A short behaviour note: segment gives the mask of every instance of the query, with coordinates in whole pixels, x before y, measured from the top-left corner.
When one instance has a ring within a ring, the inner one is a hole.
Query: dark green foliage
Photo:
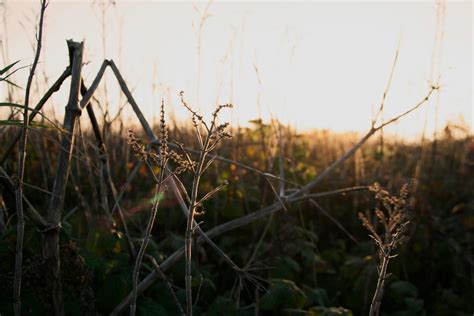
[[[147,297],[140,299],[137,304],[138,304],[138,315],[145,316],[153,316],[157,315],[164,316],[173,315],[168,313],[167,309],[160,304],[158,303],[154,300]]]
[[[262,219],[212,239],[241,268],[247,267],[259,286],[235,271],[210,247],[204,243],[193,248],[193,296],[200,295],[194,310],[196,315],[254,315],[257,308],[261,315],[357,315],[366,315],[377,281],[377,252],[357,217],[357,213],[373,209],[375,202],[369,193],[362,191],[317,199],[318,203],[360,242],[356,244],[330,220],[306,200],[287,205],[289,212],[277,212],[260,243],[268,218]],[[437,316],[468,316],[474,311],[472,273],[474,229],[474,142],[472,137],[457,139],[446,137],[438,140],[436,158],[431,160],[430,143],[425,144],[418,187],[413,200],[412,221],[407,242],[398,249],[400,255],[391,261],[381,309],[382,316],[432,315]],[[131,274],[133,262],[129,258],[126,242],[115,213],[111,223],[89,179],[83,151],[76,148],[71,173],[86,203],[78,196],[72,183],[68,184],[63,215],[78,207],[63,223],[60,239],[66,315],[108,315],[131,290]],[[367,144],[318,187],[316,193],[378,181],[392,192],[397,192],[402,184],[413,179],[421,150],[420,146],[387,139],[382,156],[378,144]],[[217,161],[202,179],[200,197],[226,179],[230,184],[203,205],[205,214],[196,218],[204,231],[276,202],[274,194],[265,179],[250,171]],[[285,146],[285,179],[304,184],[321,172],[353,142],[324,131],[301,136],[286,128],[283,134]],[[218,148],[220,155],[275,175],[279,174],[279,160],[275,153],[275,130],[272,125],[255,122],[254,127],[236,132],[234,139]],[[22,298],[25,315],[49,315],[49,309],[41,260],[41,234],[28,220],[25,229],[24,272]],[[170,189],[160,207],[147,253],[161,263],[183,246],[185,219]],[[144,167],[125,191],[121,204],[129,228],[136,245],[150,212],[150,200],[153,195],[153,182]],[[7,208],[4,216],[7,227],[0,240],[0,315],[12,315],[12,284],[15,242],[15,211]],[[178,308],[166,282],[159,279],[138,298],[137,312],[141,315],[179,315]],[[135,161],[123,136],[111,130],[107,145],[114,183],[120,191]],[[33,137],[28,149],[26,182],[44,188],[52,183],[40,138]],[[165,272],[180,303],[185,304],[183,258]],[[86,147],[95,185],[99,186],[98,154],[91,136],[85,131]],[[26,195],[41,213],[48,205],[49,195],[25,185]],[[186,126],[170,132],[170,138],[195,148],[195,137]],[[58,146],[53,134],[45,143],[53,167]],[[140,274],[141,280],[154,268],[147,256]],[[13,132],[7,129],[0,137],[0,151]],[[15,159],[8,159],[5,169],[15,170]],[[183,174],[181,178],[187,187],[192,183],[189,175]],[[8,193],[0,186],[4,202],[8,205]],[[271,180],[278,192],[280,184]]]
[[[210,306],[207,312],[207,316],[218,316],[222,315],[237,316],[238,312],[234,301],[228,298],[218,296],[213,302]]]
[[[307,298],[305,294],[293,281],[282,279],[270,279],[271,286],[267,293],[261,298],[260,306],[263,310],[272,311],[276,313],[286,308],[295,308],[300,309],[304,307],[308,302]]]

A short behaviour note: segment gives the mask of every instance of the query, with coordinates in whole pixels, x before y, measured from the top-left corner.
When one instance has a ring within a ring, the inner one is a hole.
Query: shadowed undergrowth
[[[367,315],[377,280],[378,253],[357,217],[358,212],[372,210],[376,202],[367,189],[317,198],[319,206],[331,215],[332,220],[306,200],[286,204],[287,211],[267,217],[213,239],[239,267],[245,267],[253,278],[249,279],[236,272],[223,258],[205,243],[193,246],[193,276],[194,314],[199,315],[254,315],[257,308],[262,315],[310,313],[316,315]],[[411,223],[406,234],[408,238],[398,251],[399,256],[391,261],[381,307],[382,315],[464,315],[473,310],[472,235],[474,227],[473,172],[474,144],[471,136],[456,138],[446,132],[438,141],[436,156],[432,156],[432,143],[426,142],[422,150],[420,144],[386,139],[382,149],[376,140],[365,145],[319,185],[317,192],[371,184],[377,181],[391,192],[397,192],[404,182],[416,181],[417,185],[412,200]],[[104,210],[104,202],[114,205],[109,195],[105,201],[97,193],[101,185],[99,155],[92,135],[83,129],[73,154],[70,178],[66,191],[60,243],[66,314],[109,314],[131,290],[133,263],[129,258],[123,232]],[[346,151],[356,139],[323,131],[297,135],[291,128],[255,121],[252,127],[233,130],[234,138],[219,146],[219,155],[272,174],[279,174],[283,169],[285,180],[304,185]],[[241,217],[276,201],[273,190],[281,184],[235,165],[216,160],[213,167],[203,174],[199,188],[201,196],[224,181],[229,183],[210,200],[203,202],[200,227],[205,231],[227,221]],[[56,156],[51,154],[58,150],[57,132],[39,129],[29,134],[25,194],[40,212],[48,207],[49,194],[38,189],[51,187]],[[167,192],[160,206],[146,253],[159,264],[184,244],[185,218],[175,197]],[[42,270],[41,245],[36,228],[27,221],[25,226],[23,308],[26,314],[46,314],[51,302],[41,280]],[[154,183],[144,166],[123,193],[121,207],[135,244],[145,227],[154,194]],[[0,240],[0,277],[2,282],[0,309],[6,315],[12,313],[12,294],[15,239],[15,214],[8,186],[2,186],[4,231]],[[136,162],[124,132],[112,131],[106,141],[113,180],[120,192]],[[138,298],[137,313],[141,315],[176,315],[178,310],[165,280],[159,280]],[[165,273],[181,304],[185,305],[184,264],[182,258]],[[168,137],[190,148],[198,148],[191,126],[173,126]],[[143,277],[154,268],[150,258],[144,258]],[[14,131],[12,127],[0,134],[2,145]],[[191,186],[192,176],[184,173],[181,178],[185,186]],[[5,167],[15,171],[15,160],[7,160]],[[290,194],[296,186],[287,182],[283,189]]]

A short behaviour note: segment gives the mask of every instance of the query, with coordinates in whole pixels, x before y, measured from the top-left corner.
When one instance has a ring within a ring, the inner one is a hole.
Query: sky
[[[187,101],[208,117],[217,103],[233,103],[235,109],[225,118],[235,125],[247,125],[249,120],[259,117],[268,120],[275,118],[302,131],[310,129],[330,129],[338,132],[367,130],[379,106],[390,75],[395,54],[399,52],[383,115],[387,119],[410,108],[426,95],[432,82],[440,84],[441,88],[426,105],[390,128],[389,132],[406,137],[417,137],[424,129],[429,136],[435,127],[442,128],[448,120],[467,125],[472,129],[473,115],[473,6],[471,1],[376,1],[216,1],[212,2],[114,1],[91,1],[51,0],[46,12],[44,44],[38,74],[39,81],[46,76],[53,82],[68,64],[66,38],[85,42],[85,64],[83,72],[86,83],[91,83],[104,58],[113,59],[132,90],[138,104],[151,122],[157,118],[161,98],[165,100],[167,111],[181,120],[188,116],[179,103],[178,93],[183,89]],[[29,65],[33,59],[34,26],[38,13],[39,1],[3,0],[0,9],[2,16],[2,63],[21,60],[20,64]],[[105,80],[111,113],[124,103],[110,70]],[[60,115],[66,102],[68,89],[64,89],[52,99],[56,114]],[[25,86],[27,73],[27,69],[16,73],[15,82]],[[123,115],[132,116],[127,109]],[[100,94],[105,94],[103,85]]]

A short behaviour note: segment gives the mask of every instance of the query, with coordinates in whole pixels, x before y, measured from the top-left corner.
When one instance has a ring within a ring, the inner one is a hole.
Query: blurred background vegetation
[[[262,279],[259,287],[243,279],[206,244],[195,246],[194,293],[200,292],[195,308],[197,315],[255,315],[257,309],[261,315],[362,315],[367,313],[377,280],[377,251],[357,217],[357,213],[374,209],[375,203],[370,191],[358,191],[319,198],[318,202],[348,233],[343,231],[310,203],[304,201],[287,205],[288,212],[281,212],[215,238],[215,242],[241,267],[252,267],[252,273]],[[377,181],[395,194],[404,182],[417,181],[416,191],[411,192],[413,198],[412,219],[408,240],[399,251],[400,255],[391,261],[387,284],[381,310],[383,315],[468,315],[473,309],[473,258],[474,202],[473,196],[474,140],[462,126],[448,124],[437,141],[436,152],[431,141],[415,142],[386,138],[382,144],[377,137],[359,150],[318,187],[318,192],[369,184]],[[90,132],[82,131],[75,150],[65,202],[61,236],[62,271],[67,315],[108,314],[130,292],[132,264],[129,259],[123,235],[114,225],[110,226],[93,187],[99,185],[98,168],[99,155]],[[218,154],[270,173],[279,174],[282,166],[286,179],[302,184],[308,182],[348,149],[357,138],[355,134],[337,134],[324,130],[301,134],[274,121],[266,123],[256,119],[250,128],[234,129],[234,138],[219,148]],[[268,182],[251,171],[217,161],[202,179],[201,194],[205,194],[224,179],[230,184],[205,204],[206,214],[198,218],[204,230],[255,211],[276,201]],[[46,315],[50,303],[42,279],[40,234],[27,221],[24,253],[23,302],[25,314]],[[152,241],[146,251],[160,263],[184,244],[185,219],[172,193],[168,192],[159,210]],[[58,146],[57,131],[38,128],[31,133],[28,150],[26,183],[50,188]],[[15,244],[15,213],[11,207],[11,193],[3,187],[0,278],[2,282],[0,308],[5,315],[12,313],[12,278]],[[154,185],[144,166],[123,195],[122,205],[132,237],[139,238],[149,215]],[[125,131],[116,130],[106,139],[113,180],[120,189],[136,160],[126,140]],[[138,310],[141,315],[174,315],[178,312],[165,282],[158,281],[139,299]],[[178,298],[184,301],[184,258],[166,272],[176,289]],[[181,125],[171,127],[170,138],[196,149],[195,136],[191,126]],[[24,192],[39,211],[47,208],[49,194],[27,184]],[[0,135],[2,145],[11,137],[14,129],[5,129]],[[191,176],[183,174],[181,178],[186,186],[191,185]],[[15,161],[9,159],[4,166],[15,171]],[[294,188],[287,184],[287,192]]]
[[[467,60],[473,60],[466,39],[466,4],[449,4],[452,15],[446,14],[446,2],[437,0],[434,11],[430,4],[394,6],[360,6],[300,7],[293,11],[283,5],[274,11],[260,5],[249,17],[249,29],[278,25],[278,32],[252,32],[249,43],[240,15],[232,14],[234,7],[218,4],[214,12],[210,2],[194,6],[181,4],[169,11],[166,6],[140,6],[139,21],[132,19],[132,29],[117,31],[124,23],[122,14],[134,6],[107,0],[61,4],[50,9],[54,18],[46,22],[46,51],[33,82],[32,99],[39,99],[51,73],[59,73],[67,64],[67,54],[57,48],[66,35],[90,40],[92,48],[85,54],[95,70],[104,58],[115,57],[127,80],[137,85],[132,89],[150,122],[157,123],[158,95],[165,97],[171,139],[192,148],[199,148],[192,125],[180,120],[174,88],[186,88],[197,105],[214,106],[217,94],[238,103],[231,117],[234,138],[220,145],[216,153],[238,164],[216,160],[201,180],[200,197],[226,180],[229,184],[204,204],[205,214],[196,218],[204,231],[254,212],[278,201],[274,190],[287,196],[316,177],[355,144],[362,135],[326,129],[300,130],[291,124],[290,114],[305,120],[305,126],[331,126],[340,130],[361,129],[370,118],[370,105],[380,100],[373,92],[384,90],[388,55],[401,46],[402,58],[395,72],[393,102],[380,113],[386,118],[415,96],[426,82],[442,84],[423,111],[414,112],[411,119],[393,130],[411,139],[394,136],[386,129],[377,133],[318,186],[312,193],[372,185],[376,181],[396,195],[402,185],[409,182],[411,222],[406,242],[398,249],[399,255],[391,261],[381,309],[383,316],[437,315],[469,316],[474,312],[474,140],[468,124],[462,118],[448,123],[445,119],[468,113],[472,95],[466,75]],[[359,212],[369,215],[378,205],[371,192],[364,189],[316,198],[320,208],[306,200],[285,204],[286,209],[212,239],[251,278],[237,272],[206,243],[193,245],[193,285],[195,315],[367,315],[377,281],[378,251],[357,216]],[[107,214],[115,203],[104,179],[101,151],[84,114],[77,126],[61,225],[60,246],[65,314],[70,315],[108,315],[130,293],[134,260],[129,257],[126,239],[120,225]],[[128,127],[144,139],[140,128],[133,124],[125,99],[117,87],[105,84],[114,78],[108,73],[93,100],[107,152],[112,183],[124,193],[120,203],[134,244],[139,245],[148,219],[155,192],[154,181],[144,165],[128,186],[127,178],[138,163],[127,140]],[[68,89],[61,90],[30,125],[27,148],[24,194],[43,217],[49,204],[60,146],[62,108]],[[22,104],[22,78],[28,74],[24,60],[17,64],[10,57],[23,58],[34,44],[35,19],[24,13],[32,7],[31,3],[0,1],[2,12],[1,48],[3,66],[0,75],[1,101]],[[24,315],[51,315],[51,290],[44,280],[49,270],[42,257],[42,234],[27,217],[23,252],[22,307]],[[0,315],[12,315],[16,233],[15,193],[2,172],[0,184]],[[155,270],[151,259],[160,264],[184,245],[186,219],[170,189],[160,206],[140,278]],[[167,281],[171,283],[178,300],[184,306],[184,257],[165,271],[167,280],[158,280],[138,298],[139,315],[179,315]],[[0,155],[22,124],[18,107],[0,110]],[[292,21],[317,21],[322,25],[302,24],[299,31],[320,30],[304,42],[287,24]],[[169,30],[172,22],[187,27],[180,32],[156,32],[157,39],[143,43],[142,35],[153,29]],[[12,176],[19,169],[16,147],[1,166]],[[380,45],[379,36],[395,38],[403,24],[409,31],[398,45]],[[240,165],[285,178],[284,185]],[[179,176],[186,187],[191,187],[192,175],[184,173]],[[73,22],[88,15],[95,15],[87,25]],[[16,25],[6,22],[21,16],[26,20]],[[163,54],[161,64],[156,61],[156,50]],[[271,33],[272,45],[263,45]],[[19,34],[22,29],[27,36],[23,41]],[[257,112],[258,119],[245,121]],[[251,9],[237,6],[243,13]],[[322,26],[332,25],[332,33]],[[186,52],[185,59],[175,52]],[[281,121],[272,118],[275,112]]]

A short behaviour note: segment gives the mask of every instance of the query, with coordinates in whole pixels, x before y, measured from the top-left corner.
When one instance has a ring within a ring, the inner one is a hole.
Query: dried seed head
[[[224,108],[231,108],[234,106],[231,104],[221,104],[223,105],[218,105],[214,112],[212,114],[213,118],[216,118],[219,112]]]
[[[196,163],[192,161],[191,162],[188,160],[184,158],[184,156],[179,154],[174,151],[170,151],[168,156],[171,160],[177,164],[177,166],[174,173],[178,174],[191,170],[195,167]]]
[[[164,104],[164,100],[162,99],[161,105],[160,118],[160,139],[161,143],[160,148],[160,160],[163,164],[165,160],[168,155],[168,132],[166,127],[165,118]]]
[[[180,91],[179,96],[180,96],[180,100],[182,104],[192,115],[192,120],[194,127],[198,127],[198,121],[202,122],[203,121],[203,117],[193,110],[192,109],[187,103],[184,99],[184,91]]]
[[[382,203],[383,209],[379,208],[375,208],[374,213],[383,230],[381,234],[377,234],[375,225],[365,216],[361,213],[359,213],[359,218],[361,221],[363,226],[371,233],[371,237],[379,248],[380,252],[382,256],[391,256],[391,251],[397,247],[407,236],[406,231],[409,221],[409,217],[407,207],[408,185],[403,185],[400,191],[400,197],[390,195],[388,191],[384,190],[378,183],[375,183],[368,189],[375,194],[375,199]],[[384,236],[383,240],[378,236]]]
[[[148,156],[144,145],[142,144],[140,139],[136,137],[133,131],[132,130],[128,130],[128,144],[132,145],[132,150],[137,157],[142,160],[147,160],[147,156]]]
[[[161,166],[165,163],[164,162],[161,155],[158,154],[154,151],[149,151],[148,153],[148,157],[155,166]]]

